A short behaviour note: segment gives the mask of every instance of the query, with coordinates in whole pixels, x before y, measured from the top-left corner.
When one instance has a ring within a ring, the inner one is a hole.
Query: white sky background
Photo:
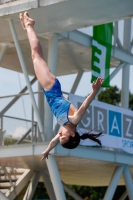
[[[25,81],[23,74],[11,71],[6,69],[0,68],[0,96],[4,96],[8,95],[17,94],[25,85],[26,84]],[[91,82],[90,84],[91,76],[91,72],[85,72],[83,75],[83,76],[77,90],[76,89],[76,94],[81,96],[85,96],[91,92]],[[58,77],[60,81],[62,86],[62,90],[65,92],[70,92],[72,85],[76,77],[76,74],[72,74],[74,75],[63,76]],[[113,78],[111,82],[111,86],[117,85],[116,86],[120,89],[121,89],[122,81],[122,70],[120,70],[120,72]],[[130,86],[129,88],[131,93],[133,93],[133,77],[132,79],[133,73],[133,66],[131,66],[130,69]],[[37,86],[35,86],[33,87],[34,91],[37,91]],[[19,82],[19,76],[20,77],[21,85]],[[67,84],[68,82],[69,79],[69,85]],[[110,70],[113,71],[113,69]],[[30,79],[32,78],[31,76]]]

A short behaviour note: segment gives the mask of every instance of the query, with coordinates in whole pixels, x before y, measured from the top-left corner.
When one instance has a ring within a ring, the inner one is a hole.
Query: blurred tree
[[[33,200],[44,199],[49,199],[49,195],[48,195],[47,191],[43,182],[39,182],[33,197]]]
[[[68,185],[69,189],[70,188],[82,198],[83,198],[83,200],[102,200],[104,196],[105,192],[107,188],[108,187],[94,187],[84,186]],[[73,196],[72,198],[67,192],[66,195],[66,199],[69,200],[74,200]],[[88,199],[87,198],[88,196]]]
[[[117,86],[112,86],[102,91],[98,96],[98,100],[103,102],[118,106],[120,106],[121,100],[121,92],[118,88]],[[129,93],[129,109],[133,110],[133,94]]]
[[[112,87],[112,86],[102,91],[98,96],[98,100],[100,101],[114,105],[119,105],[120,103],[120,91],[117,87],[117,86]]]

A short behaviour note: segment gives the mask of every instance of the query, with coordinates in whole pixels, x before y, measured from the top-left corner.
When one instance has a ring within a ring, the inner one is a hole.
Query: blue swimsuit
[[[45,95],[48,103],[51,109],[51,110],[55,116],[57,120],[57,123],[61,126],[62,126],[68,123],[68,122],[71,123],[68,118],[68,113],[70,106],[71,103],[65,99],[62,95],[61,87],[60,83],[57,78],[52,88],[49,90],[48,91],[43,89]]]

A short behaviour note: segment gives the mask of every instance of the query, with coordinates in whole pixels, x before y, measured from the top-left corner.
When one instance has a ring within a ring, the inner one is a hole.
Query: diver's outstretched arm
[[[98,78],[96,81],[96,82],[93,83],[92,86],[93,91],[92,92],[85,100],[77,111],[78,112],[75,112],[74,116],[70,117],[69,116],[70,121],[74,124],[78,124],[82,118],[91,102],[93,101],[91,100],[95,100],[94,99],[102,84],[104,80],[102,78]]]
[[[42,161],[46,158],[48,158],[49,152],[58,144],[60,135],[59,136],[59,132],[50,142],[47,148],[43,153],[42,151],[42,156],[41,161]]]

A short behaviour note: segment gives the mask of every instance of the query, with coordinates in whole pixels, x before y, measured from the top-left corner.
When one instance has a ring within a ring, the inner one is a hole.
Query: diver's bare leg
[[[39,41],[34,30],[34,25],[35,21],[33,19],[29,18],[29,16],[27,12],[25,12],[24,15],[20,14],[20,18],[23,29],[26,31],[29,41],[31,48],[32,59],[33,61],[35,73],[37,77],[37,78],[41,85],[44,89],[49,90],[53,85],[55,81],[55,77],[50,71],[46,63],[43,59],[43,55],[41,46]]]

